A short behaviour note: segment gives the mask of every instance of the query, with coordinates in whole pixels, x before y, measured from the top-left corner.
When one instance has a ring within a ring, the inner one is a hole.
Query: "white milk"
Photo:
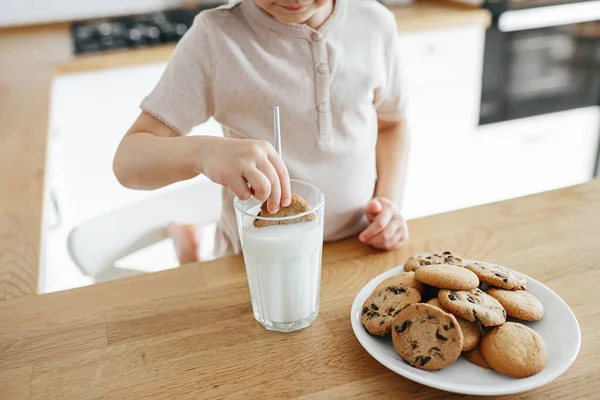
[[[255,313],[268,322],[279,323],[290,323],[309,318],[317,309],[319,299],[323,234],[322,224],[318,221],[312,221],[295,224],[256,228],[251,223],[243,227],[243,251]]]

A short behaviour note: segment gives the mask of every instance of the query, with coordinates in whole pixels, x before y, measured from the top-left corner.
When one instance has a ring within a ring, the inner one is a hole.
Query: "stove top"
[[[191,26],[196,15],[203,10],[214,8],[227,3],[224,1],[216,1],[212,3],[205,3],[195,8],[175,9],[158,12],[120,17],[107,18],[90,20],[74,23],[71,30],[75,54],[98,53],[147,46],[178,42]]]

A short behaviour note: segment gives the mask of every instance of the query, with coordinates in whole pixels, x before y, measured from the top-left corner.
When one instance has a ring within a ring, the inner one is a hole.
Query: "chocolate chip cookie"
[[[463,344],[463,335],[454,316],[428,304],[413,304],[405,309],[393,320],[392,339],[394,348],[404,361],[418,369],[427,370],[439,370],[455,362],[460,355]]]
[[[497,300],[507,312],[508,316],[527,321],[538,321],[544,316],[544,309],[542,303],[533,295],[523,290],[518,290],[514,291],[495,288],[489,288],[486,293]]]
[[[518,323],[508,322],[502,326],[491,329],[483,338],[481,344],[481,351],[483,356],[488,363],[495,371],[508,376],[516,378],[525,378],[539,373],[544,367],[547,356],[547,350],[544,341],[540,335],[532,329],[524,325]]]
[[[462,350],[463,352],[471,350],[476,347],[480,343],[481,335],[481,328],[479,324],[474,322],[468,321],[462,318],[455,316],[461,330],[463,334],[463,345]],[[441,309],[446,312],[447,312],[440,303],[438,298],[434,298],[426,303]]]
[[[485,359],[482,354],[479,346],[471,350],[463,353],[464,357],[470,362],[482,368],[487,369],[492,369]]]
[[[404,266],[405,271],[416,271],[420,267],[426,265],[440,264],[457,265],[462,265],[463,261],[462,257],[459,256],[449,251],[434,253],[421,253],[409,258],[405,263]]]
[[[526,289],[527,281],[523,276],[505,267],[489,263],[477,261],[465,263],[464,267],[475,273],[479,277],[480,281],[484,282],[492,286],[508,290],[522,290]]]
[[[264,202],[261,206],[258,216],[273,218],[278,218],[289,217],[310,211],[311,208],[307,201],[300,196],[293,193],[290,205],[286,207],[280,207],[277,213],[271,214],[267,209],[267,202]],[[252,222],[254,226],[260,228],[276,225],[285,225],[312,221],[316,219],[316,215],[313,213],[294,219],[280,220],[266,220],[256,219]]]
[[[499,302],[495,299],[479,289],[475,289],[468,291],[462,291],[440,290],[438,298],[443,308],[455,315],[472,322],[478,322],[487,327],[496,326],[504,324],[506,320],[506,312]]]
[[[404,272],[386,279],[379,284],[373,292],[373,294],[377,293],[382,290],[391,287],[412,287],[418,290],[420,294],[424,294],[426,291],[426,287],[420,281],[416,280],[414,272]]]
[[[419,291],[413,287],[393,284],[386,287],[382,287],[375,291],[364,303],[361,314],[361,321],[370,334],[384,336],[390,333],[393,318],[399,314],[400,312],[411,304],[420,302],[421,298]]]
[[[422,266],[415,271],[415,278],[422,283],[443,289],[460,290],[468,290],[477,288],[479,285],[479,278],[472,272],[459,266],[440,264],[428,265]]]

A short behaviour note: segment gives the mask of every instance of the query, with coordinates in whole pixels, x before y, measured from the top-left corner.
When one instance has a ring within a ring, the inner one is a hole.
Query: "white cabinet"
[[[423,88],[428,87],[436,91],[441,87],[457,86],[459,84],[472,84],[476,86],[480,86],[483,62],[483,50],[485,39],[485,28],[481,25],[463,25],[441,29],[411,32],[399,34],[399,41],[400,51],[403,68],[408,78],[407,84],[413,88]]]
[[[457,28],[413,33],[401,35],[401,53],[407,81],[409,100],[408,120],[411,134],[411,152],[404,208],[406,218],[414,218],[555,189],[584,182],[592,178],[594,173],[600,131],[600,107],[591,107],[478,127],[485,32],[483,27],[468,26]]]
[[[408,120],[411,138],[411,151],[406,192],[403,208],[406,218],[414,218],[460,208],[465,201],[456,190],[455,175],[464,170],[466,145],[473,136],[478,124],[485,31],[482,26],[462,26],[438,30],[409,33],[400,36],[400,49],[406,78],[408,95]]]
[[[532,194],[586,182],[593,177],[598,147],[600,124],[600,107],[590,107],[494,124],[481,127],[469,145],[472,168],[459,178],[459,183],[470,190],[472,204],[479,204]]]

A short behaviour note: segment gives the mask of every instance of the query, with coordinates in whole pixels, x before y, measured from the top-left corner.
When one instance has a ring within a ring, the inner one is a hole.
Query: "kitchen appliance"
[[[483,5],[493,13],[493,23],[486,33],[485,55],[480,114],[480,125],[579,108],[600,104],[600,1],[540,0],[489,0]]]
[[[187,8],[174,9],[165,11],[120,17],[87,20],[72,24],[72,35],[75,54],[95,53],[178,42],[191,26],[195,17],[199,12],[226,4],[226,1],[216,1],[212,2],[205,2],[198,6]]]

